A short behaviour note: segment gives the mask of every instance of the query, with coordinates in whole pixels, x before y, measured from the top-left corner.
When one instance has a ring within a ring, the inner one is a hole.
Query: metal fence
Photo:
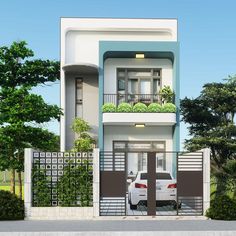
[[[160,94],[104,94],[104,103],[113,103],[118,106],[120,103],[125,102],[129,103],[129,104],[133,105],[139,102],[143,103],[149,105],[147,104],[153,103],[157,103],[162,104],[162,99]]]
[[[32,179],[32,206],[92,206],[93,193],[92,189],[93,177],[93,153],[48,152],[33,152]]]

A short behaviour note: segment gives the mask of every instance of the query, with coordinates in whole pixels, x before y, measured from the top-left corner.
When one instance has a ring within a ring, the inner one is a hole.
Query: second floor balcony
[[[115,104],[117,106],[122,103],[127,103],[133,106],[134,105],[138,103],[142,103],[148,106],[149,104],[154,103],[163,104],[164,100],[162,94],[123,94],[120,93],[116,94],[104,94],[103,100],[104,104],[109,103]],[[168,102],[174,103],[174,97]]]
[[[176,123],[176,107],[174,104],[174,96],[170,97],[168,101],[164,98],[162,94],[104,94],[103,117],[103,125],[135,125],[139,124],[148,125],[163,125],[171,126]]]

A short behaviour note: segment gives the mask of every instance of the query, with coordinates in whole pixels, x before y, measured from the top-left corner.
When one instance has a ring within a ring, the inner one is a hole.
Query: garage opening
[[[154,152],[139,151],[115,152],[101,152],[100,157],[100,215],[133,215],[137,216],[156,215],[203,215],[203,153],[199,152],[193,153],[165,152],[158,151]],[[174,158],[177,164],[175,171],[166,167],[171,166],[168,162],[173,162]],[[176,177],[172,174],[176,172]]]

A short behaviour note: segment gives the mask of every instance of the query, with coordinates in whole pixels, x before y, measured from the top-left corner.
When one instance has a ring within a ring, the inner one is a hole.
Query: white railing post
[[[100,185],[100,174],[99,176],[100,169],[99,164],[100,166],[99,159],[99,149],[94,149],[93,152],[93,215],[96,216],[94,217],[99,216],[99,199],[100,191],[99,193]]]
[[[31,190],[32,182],[32,174],[31,176],[33,157],[33,149],[29,148],[26,148],[24,151],[24,199],[25,211],[25,215],[26,219],[30,217],[31,216],[32,198],[32,188]]]
[[[203,152],[203,212],[205,216],[207,210],[210,206],[210,149],[208,148],[206,148],[202,150]]]

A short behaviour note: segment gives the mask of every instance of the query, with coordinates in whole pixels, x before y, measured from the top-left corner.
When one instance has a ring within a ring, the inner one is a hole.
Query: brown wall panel
[[[156,214],[156,153],[152,152],[150,152],[148,153],[147,174],[147,187],[148,185],[147,194],[147,214],[153,216],[157,215]]]
[[[202,196],[203,194],[203,172],[201,171],[178,171],[177,174],[177,188],[178,196]]]
[[[101,171],[100,174],[100,196],[103,197],[125,197],[126,195],[126,178],[125,171]]]

